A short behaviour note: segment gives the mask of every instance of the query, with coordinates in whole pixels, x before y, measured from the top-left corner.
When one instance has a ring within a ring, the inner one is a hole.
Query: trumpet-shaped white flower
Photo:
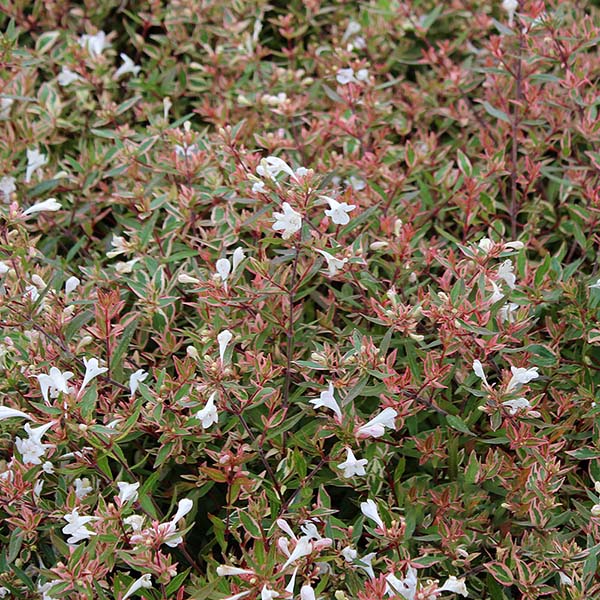
[[[507,12],[508,18],[508,23],[509,27],[512,27],[514,22],[514,16],[518,7],[518,0],[502,0],[502,8]]]
[[[315,250],[322,255],[325,259],[327,263],[328,272],[327,273],[331,278],[337,275],[339,271],[343,269],[345,264],[348,262],[348,258],[340,259],[337,258],[325,251],[320,249]]]
[[[336,75],[337,82],[341,85],[346,85],[349,83],[353,83],[364,82],[368,81],[369,75],[368,70],[363,68],[355,72],[352,68],[345,68],[343,69],[339,69]]]
[[[31,420],[31,417],[27,414],[19,410],[4,406],[0,406],[0,421],[9,418],[22,418],[26,419]]]
[[[111,245],[114,249],[107,252],[106,255],[109,258],[113,258],[118,255],[129,252],[130,250],[128,243],[123,236],[113,234]]]
[[[74,546],[83,540],[89,539],[92,536],[97,534],[93,531],[87,529],[86,525],[89,523],[98,519],[97,517],[87,516],[80,516],[77,508],[74,508],[71,513],[64,514],[63,518],[68,524],[61,529],[63,533],[70,536],[67,540],[67,544]]]
[[[269,590],[265,584],[262,589],[261,592],[261,600],[272,600],[275,598],[279,597],[279,593],[273,590]]]
[[[181,499],[178,504],[178,510],[172,519],[168,522],[159,526],[159,528],[165,537],[164,542],[167,546],[174,548],[181,544],[184,539],[177,529],[177,523],[193,509],[193,502],[188,499]]]
[[[27,157],[27,165],[25,179],[25,183],[30,183],[33,173],[48,162],[47,155],[40,153],[36,147],[32,149],[27,149],[26,153]]]
[[[364,570],[371,579],[375,579],[375,574],[372,565],[372,560],[376,557],[376,553],[372,552],[356,560],[357,566]]]
[[[99,367],[99,361],[95,358],[88,359],[84,357],[83,361],[85,365],[86,369],[85,375],[79,391],[78,396],[80,396],[85,388],[91,380],[100,375],[108,371],[108,368],[104,367]]]
[[[385,527],[383,521],[379,515],[377,506],[372,499],[368,499],[368,500],[360,504],[361,511],[365,517],[375,522],[379,528],[384,529]]]
[[[333,224],[344,225],[348,224],[350,220],[349,213],[353,211],[356,207],[355,205],[350,205],[345,202],[340,202],[328,196],[320,196],[320,199],[324,200],[329,204],[330,208],[325,210],[325,214],[332,219]]]
[[[82,48],[86,48],[91,57],[94,58],[101,55],[106,48],[110,47],[110,43],[107,41],[107,37],[105,31],[101,31],[93,35],[85,34],[79,37],[78,43]]]
[[[257,174],[262,177],[268,177],[274,181],[279,173],[283,172],[291,177],[292,179],[297,180],[297,177],[292,168],[283,160],[275,156],[269,156],[262,159],[256,170]]]
[[[60,74],[58,75],[57,80],[59,85],[65,87],[78,80],[82,79],[81,76],[76,73],[67,67],[63,66]]]
[[[322,407],[328,408],[334,412],[340,422],[341,422],[342,418],[342,414],[341,409],[334,396],[334,386],[330,381],[327,391],[320,392],[320,398],[310,400],[309,403],[313,405],[315,409]]]
[[[216,392],[213,392],[209,398],[204,408],[200,410],[196,413],[195,418],[201,421],[203,429],[207,429],[213,424],[218,422],[218,413],[217,408],[214,402],[216,396]]]
[[[417,571],[412,567],[408,567],[406,578],[402,579],[397,578],[392,572],[385,577],[389,588],[388,594],[393,595],[395,593],[400,595],[407,600],[414,600],[416,596],[418,579],[417,581]]]
[[[226,282],[231,272],[231,264],[228,258],[222,258],[217,260],[216,265],[216,270],[217,274],[220,278],[224,284],[225,289],[227,289],[227,284]]]
[[[0,193],[2,193],[4,197],[4,201],[8,203],[10,200],[11,194],[16,191],[16,181],[14,177],[9,176],[5,176],[0,179]]]
[[[141,515],[136,515],[134,514],[124,519],[122,523],[131,527],[134,532],[138,532],[142,529],[144,521],[144,517]]]
[[[516,285],[516,277],[514,273],[514,266],[511,260],[508,259],[501,263],[498,269],[498,276],[505,281],[509,288],[514,289]]]
[[[514,312],[519,309],[519,305],[515,303],[510,302],[503,305],[498,311],[498,316],[501,322],[507,322],[512,323],[515,319]]]
[[[366,475],[365,466],[368,462],[367,459],[357,459],[350,448],[346,448],[347,456],[346,461],[339,463],[337,467],[344,470],[343,477],[348,478],[355,476],[362,476]]]
[[[506,393],[511,393],[519,389],[523,385],[539,377],[538,368],[534,367],[529,369],[519,367],[519,368],[511,366],[512,376],[506,388]]]
[[[80,500],[84,498],[93,491],[90,480],[87,478],[78,478],[74,480],[75,492],[76,497]]]
[[[177,278],[178,283],[185,284],[189,284],[196,285],[200,283],[200,280],[197,278],[189,275],[185,273],[180,273]]]
[[[41,374],[36,376],[40,385],[42,395],[46,403],[49,403],[49,398],[57,398],[59,393],[69,394],[70,390],[67,383],[69,379],[73,376],[73,372],[62,372],[56,367],[51,367],[49,374]]]
[[[492,295],[489,299],[490,303],[494,304],[499,301],[504,297],[504,293],[502,292],[500,288],[495,281],[491,280],[490,279],[490,283],[492,287],[493,291]]]
[[[148,373],[142,369],[138,369],[138,370],[131,374],[129,378],[129,385],[131,397],[135,394],[139,387],[139,384],[147,379]]]
[[[437,590],[440,592],[446,591],[455,593],[460,594],[465,597],[468,596],[468,592],[466,586],[464,578],[459,579],[454,576],[450,576],[444,584]]]
[[[54,198],[48,198],[47,200],[34,204],[23,212],[23,216],[28,216],[40,212],[55,212],[61,209],[62,205]]]
[[[528,416],[536,418],[541,416],[539,412],[531,409],[532,407],[529,401],[525,397],[521,397],[516,399],[502,402],[502,405],[507,407],[509,414],[512,416],[516,415],[519,411],[523,411],[527,413],[527,417]]]
[[[300,600],[316,600],[316,598],[314,590],[310,585],[307,584],[302,586],[300,593]]]
[[[124,53],[120,53],[120,58],[123,60],[123,64],[118,68],[113,77],[117,80],[124,75],[130,73],[134,76],[138,75],[141,69],[141,66],[135,65],[132,59],[128,55]]]
[[[294,210],[289,203],[285,202],[282,205],[283,213],[275,212],[273,214],[275,221],[272,227],[274,231],[283,231],[282,235],[283,239],[288,239],[302,228],[302,215]]]
[[[386,428],[395,429],[395,419],[397,415],[397,411],[389,406],[379,414],[357,430],[357,437],[372,437],[377,438],[383,436]]]
[[[73,292],[81,283],[81,281],[75,276],[70,276],[65,282],[65,295],[68,295],[67,296]]]
[[[216,571],[218,576],[229,576],[250,575],[254,575],[254,570],[246,569],[225,565],[218,566]]]
[[[225,355],[227,347],[233,338],[233,334],[227,329],[218,334],[217,339],[219,346],[219,353],[220,359],[222,366],[224,363]]]
[[[282,567],[282,570],[285,570],[288,566],[301,558],[310,554],[313,550],[313,544],[308,536],[302,536],[296,540],[296,544],[293,550],[289,556],[287,560]]]
[[[237,247],[234,251],[232,257],[232,272],[234,273],[245,258],[244,251],[242,247]]]
[[[343,549],[342,549],[341,553],[344,558],[345,561],[349,563],[353,563],[357,558],[358,554],[357,550],[351,547],[352,546],[348,546]]]
[[[148,589],[152,587],[152,580],[150,574],[145,574],[133,582],[121,600],[126,600],[138,591],[143,588]]]
[[[118,499],[124,504],[128,502],[135,502],[138,497],[138,488],[140,487],[140,483],[138,482],[131,484],[127,482],[121,481],[116,483],[119,489]]]
[[[473,361],[473,363],[472,367],[476,376],[481,379],[486,386],[489,386],[483,367],[482,363],[477,359]]]
[[[25,424],[24,428],[29,438],[23,439],[17,436],[15,443],[17,449],[22,456],[24,464],[40,465],[43,461],[41,459],[45,454],[47,448],[51,448],[52,444],[44,444],[41,440],[45,433],[55,424],[54,420],[39,427],[31,428],[29,423]]]

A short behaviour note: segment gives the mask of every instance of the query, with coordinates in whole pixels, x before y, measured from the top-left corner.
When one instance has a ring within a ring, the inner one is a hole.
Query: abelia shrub
[[[600,597],[600,449],[596,384],[600,383],[600,282],[597,268],[600,224],[599,11],[595,4],[572,1],[311,1],[35,2],[3,2],[0,32],[0,597],[26,599],[238,599],[433,600],[438,598],[577,599]]]

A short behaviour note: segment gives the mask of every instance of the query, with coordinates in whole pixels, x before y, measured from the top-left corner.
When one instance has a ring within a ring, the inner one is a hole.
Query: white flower
[[[325,196],[320,196],[320,199],[324,200],[329,204],[330,208],[325,210],[325,214],[331,218],[333,223],[339,225],[345,225],[349,223],[350,219],[347,215],[357,207],[354,205],[349,205],[345,202],[341,203],[331,197]]]
[[[117,262],[114,266],[116,272],[121,275],[131,273],[133,270],[133,266],[141,259],[137,258],[125,262],[121,261]]]
[[[68,380],[73,376],[73,372],[62,372],[56,367],[52,367],[49,374],[40,374],[36,376],[40,385],[42,395],[46,403],[49,402],[48,397],[53,398],[57,398],[59,393],[64,393],[68,394],[70,391],[67,384]]]
[[[8,597],[6,596],[10,594],[10,591],[5,587],[0,587],[0,598],[3,598]]]
[[[360,32],[361,26],[358,22],[351,20],[348,24],[344,34],[342,38],[342,43],[346,42],[349,38],[355,35]]]
[[[516,281],[516,277],[514,274],[514,267],[512,262],[509,258],[499,265],[498,276],[505,281],[509,288],[514,289]]]
[[[15,178],[10,176],[5,176],[0,179],[0,191],[4,196],[4,201],[8,203],[10,199],[11,194],[16,191],[16,187]]]
[[[507,12],[508,18],[508,23],[509,27],[512,27],[514,22],[514,16],[516,11],[518,7],[518,0],[502,0],[502,8]]]
[[[285,202],[282,205],[283,213],[275,212],[273,214],[275,221],[272,227],[274,231],[283,231],[282,235],[283,239],[288,239],[302,228],[302,215],[294,210],[292,208],[289,203]]]
[[[147,379],[148,373],[142,369],[138,369],[138,370],[131,374],[129,378],[129,382],[130,394],[133,396],[139,388],[139,384]]]
[[[42,491],[44,483],[44,481],[40,479],[40,480],[36,481],[36,482],[33,489],[33,496],[38,499],[40,498]]]
[[[466,587],[464,578],[458,579],[454,576],[450,576],[448,579],[438,591],[441,592],[446,591],[455,593],[464,596],[468,596],[468,592]]]
[[[196,285],[200,283],[200,280],[197,278],[189,275],[185,273],[180,273],[177,278],[178,283]]]
[[[591,515],[594,517],[600,517],[600,504],[595,504],[591,509]]]
[[[0,405],[0,421],[9,418],[14,418],[16,417],[31,420],[31,417],[27,414],[21,411],[8,407]]]
[[[26,153],[27,155],[27,165],[25,179],[25,183],[30,183],[33,173],[39,168],[46,164],[48,161],[47,155],[40,153],[36,147],[32,149],[27,149]]]
[[[591,289],[600,289],[600,279],[598,279],[595,283],[588,286]]]
[[[193,502],[188,499],[181,499],[178,504],[178,510],[172,519],[167,523],[165,525],[164,531],[166,535],[164,543],[170,547],[175,548],[183,541],[181,534],[177,531],[176,526],[179,520],[180,520],[192,510],[193,506]]]
[[[296,567],[293,572],[292,576],[291,576],[289,581],[285,588],[285,591],[289,593],[292,597],[293,599],[294,594],[294,590],[297,572],[298,571],[298,567]]]
[[[501,322],[507,322],[512,323],[515,319],[514,312],[520,308],[518,304],[510,302],[503,305],[498,311],[498,316]]]
[[[62,208],[61,204],[54,198],[48,198],[47,200],[37,203],[33,205],[29,208],[23,212],[23,216],[27,216],[35,213],[47,211],[52,212],[58,211]]]
[[[296,544],[293,551],[292,551],[287,560],[282,567],[281,570],[285,570],[289,565],[303,557],[308,555],[312,552],[313,548],[313,544],[308,536],[302,536],[296,540]]]
[[[351,175],[345,182],[347,184],[355,191],[361,191],[366,188],[366,182],[363,180],[354,176],[355,175]]]
[[[261,592],[261,600],[272,600],[275,598],[279,596],[279,594],[273,590],[269,590],[265,584],[262,589]]]
[[[415,600],[417,589],[417,571],[412,567],[408,567],[407,574],[404,579],[399,579],[392,573],[386,576],[386,580],[391,589],[387,592],[392,596],[395,592],[401,595],[406,600]]]
[[[297,180],[297,177],[292,168],[283,160],[274,156],[269,156],[262,159],[256,171],[259,176],[263,177],[267,177],[273,180],[275,180],[278,174],[282,172],[285,173],[295,180]]]
[[[109,251],[105,254],[109,258],[113,258],[120,254],[125,253],[130,251],[128,244],[123,236],[120,236],[113,234],[111,244],[114,250]]]
[[[68,295],[67,296],[75,290],[81,283],[80,279],[75,276],[70,276],[65,282],[65,295]]]
[[[342,413],[340,407],[335,399],[334,394],[334,386],[330,381],[327,391],[321,392],[319,399],[313,399],[308,402],[313,405],[315,409],[322,407],[328,408],[333,411],[336,415],[339,421],[343,420],[342,419]]]
[[[574,585],[574,583],[573,579],[560,570],[559,573],[559,578],[561,585],[565,585],[570,586]]]
[[[385,434],[385,428],[395,429],[395,418],[397,415],[397,411],[390,407],[388,407],[379,414],[357,430],[357,437],[373,437],[378,438]]]
[[[227,576],[250,575],[254,575],[254,570],[246,569],[225,565],[218,566],[216,571],[218,576]]]
[[[138,497],[138,491],[137,491],[140,486],[139,482],[131,484],[123,481],[117,482],[119,490],[118,499],[124,504],[128,502],[135,502]]]
[[[224,285],[225,290],[227,290],[227,284],[226,282],[230,274],[231,270],[231,264],[228,258],[222,258],[217,260],[216,265],[216,271],[218,276],[222,281]]]
[[[517,241],[512,241],[504,244],[504,249],[507,250],[514,250],[516,251],[521,249],[525,246],[523,242]]]
[[[144,517],[140,515],[136,515],[134,514],[124,519],[123,522],[126,525],[130,526],[134,532],[138,532],[142,529],[144,521]]]
[[[539,417],[540,415],[539,411],[529,410],[532,408],[530,403],[525,397],[520,397],[520,398],[503,402],[502,401],[502,405],[507,407],[509,414],[513,417],[518,412],[522,410],[526,411],[528,416],[535,417]]]
[[[32,429],[29,423],[25,424],[24,428],[29,437],[25,439],[16,436],[15,443],[17,449],[22,456],[24,465],[30,464],[35,465],[42,464],[41,456],[43,457],[47,448],[51,448],[52,444],[42,444],[41,439],[45,434],[55,423],[54,420],[39,427]]]
[[[135,580],[124,595],[121,600],[126,600],[130,597],[140,589],[143,588],[152,588],[151,574],[143,574],[139,579]]]
[[[478,247],[483,253],[488,254],[494,246],[494,242],[490,239],[486,237],[484,237],[479,241],[478,246]]]
[[[383,522],[379,515],[377,506],[373,500],[369,499],[367,501],[360,504],[361,511],[365,517],[375,522],[379,528],[384,529],[385,527]]]
[[[220,360],[222,365],[224,364],[224,360],[227,347],[233,338],[233,334],[227,329],[218,334],[217,339],[219,346],[219,352]]]
[[[88,539],[97,533],[86,528],[86,524],[98,519],[97,517],[87,516],[80,516],[77,508],[74,508],[71,513],[64,514],[63,518],[68,524],[62,528],[63,534],[71,536],[67,539],[67,543],[74,546],[81,541]]]
[[[102,54],[103,51],[111,45],[107,42],[107,37],[104,31],[101,31],[94,35],[85,34],[81,36],[78,41],[79,45],[83,48],[86,48],[91,57],[94,58]]]
[[[50,590],[56,585],[64,581],[56,579],[45,583],[46,584],[41,584],[38,580],[37,587],[38,592],[42,594],[41,600],[54,600],[56,599],[47,592]]]
[[[368,575],[371,579],[375,579],[375,574],[372,566],[372,562],[375,557],[377,553],[373,552],[368,554],[357,560],[357,566],[363,569]]]
[[[67,67],[63,65],[61,72],[57,78],[58,84],[61,86],[67,86],[76,81],[82,79],[79,75]]]
[[[199,150],[197,144],[193,144],[188,146],[175,145],[175,152],[178,157],[185,159],[191,159],[197,154]]]
[[[99,367],[98,359],[94,358],[89,359],[85,358],[83,360],[86,370],[83,381],[79,390],[78,395],[80,397],[84,389],[91,380],[100,375],[108,371],[108,368],[104,367]]]
[[[233,251],[232,262],[232,272],[236,271],[238,267],[245,258],[244,251],[242,247],[238,247]]]
[[[358,461],[350,448],[346,448],[347,456],[346,460],[342,463],[338,464],[338,468],[343,469],[345,473],[342,475],[346,478],[352,477],[356,475],[360,476],[364,476],[366,473],[364,466],[368,463],[367,459],[359,459]]]
[[[142,67],[135,65],[132,59],[127,55],[123,53],[120,53],[120,57],[123,61],[123,64],[118,68],[113,77],[114,79],[118,79],[124,75],[130,73],[134,76],[138,75]]]
[[[511,366],[512,376],[506,388],[506,393],[514,392],[522,386],[539,377],[538,368],[534,367],[529,369],[523,368],[518,368]]]
[[[311,586],[307,584],[308,585],[303,585],[300,592],[300,600],[316,600],[316,598],[314,590]]]
[[[53,474],[54,472],[54,468],[53,464],[49,461],[45,461],[42,465],[42,469],[45,473],[49,474]]]
[[[74,480],[75,492],[76,497],[80,500],[84,498],[93,491],[93,487],[90,485],[90,481],[87,477],[82,479],[78,478]]]
[[[481,379],[486,386],[489,386],[486,377],[482,364],[478,359],[477,359],[473,361],[473,363],[472,367],[476,376]]]
[[[355,73],[352,68],[347,68],[343,69],[339,69],[336,75],[337,82],[341,85],[346,85],[349,83],[357,83],[360,81],[364,82],[368,81],[369,74],[367,69],[360,69]]]
[[[209,398],[204,408],[200,410],[196,413],[195,418],[201,421],[203,429],[207,429],[213,424],[218,422],[218,413],[217,408],[214,402],[216,396],[216,392],[213,392]]]
[[[504,293],[500,290],[500,288],[496,283],[495,281],[491,280],[490,279],[490,283],[492,287],[493,291],[493,293],[489,300],[491,302],[490,303],[494,304],[499,301],[504,297]]]
[[[11,267],[3,261],[0,261],[0,276],[6,275],[11,269]]]
[[[4,98],[0,98],[0,120],[6,120],[10,118],[10,114],[11,108],[14,102],[14,98],[6,98],[2,97]]]
[[[358,555],[358,553],[355,549],[350,546],[348,546],[341,550],[341,553],[344,558],[346,562],[351,563],[355,561]]]
[[[341,259],[341,260],[333,256],[327,252],[320,249],[315,250],[322,255],[325,259],[327,263],[328,273],[327,271],[328,276],[332,277],[336,276],[341,269],[343,269],[344,265],[348,262],[348,258]]]
[[[258,181],[254,183],[253,182],[252,191],[254,193],[267,193],[267,190],[263,181]]]

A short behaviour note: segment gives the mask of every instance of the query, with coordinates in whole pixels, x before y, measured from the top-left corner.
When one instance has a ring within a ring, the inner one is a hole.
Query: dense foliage
[[[0,0],[0,597],[26,599],[256,599],[417,600],[468,597],[494,600],[600,598],[600,408],[595,401],[600,378],[600,95],[600,9],[578,0],[321,1],[211,0]]]

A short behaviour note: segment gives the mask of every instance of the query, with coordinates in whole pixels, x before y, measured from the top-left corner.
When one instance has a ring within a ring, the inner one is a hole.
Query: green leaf
[[[484,101],[482,104],[487,113],[494,117],[507,123],[511,123],[510,117],[504,112],[494,107],[488,102]]]
[[[446,418],[448,425],[459,432],[474,436],[475,434],[472,433],[465,422],[459,417],[454,415],[447,415]]]

